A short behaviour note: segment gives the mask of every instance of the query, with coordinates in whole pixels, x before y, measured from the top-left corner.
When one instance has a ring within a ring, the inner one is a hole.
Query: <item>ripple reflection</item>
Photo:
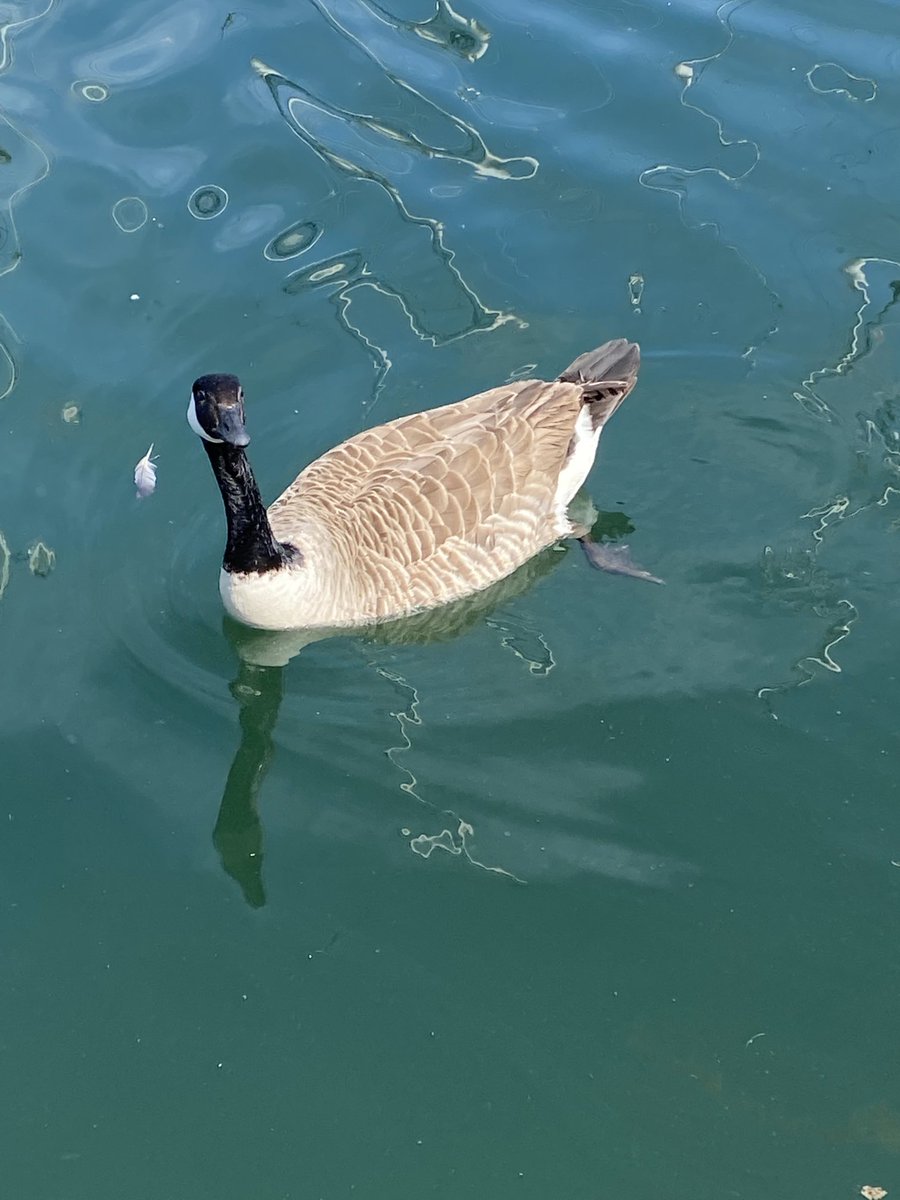
[[[109,95],[109,90],[104,84],[85,80],[77,80],[72,85],[72,89],[75,94],[92,103],[101,103],[108,99]]]
[[[489,30],[476,19],[464,17],[453,9],[446,0],[437,0],[434,15],[422,21],[407,20],[395,16],[373,0],[362,0],[363,5],[395,29],[408,31],[428,42],[438,45],[470,61],[475,61],[483,56],[487,49],[491,36]]]
[[[137,232],[147,223],[149,215],[147,207],[143,200],[136,196],[129,196],[118,200],[112,208],[112,216],[115,223],[121,231],[128,234]]]
[[[192,192],[187,203],[188,210],[197,220],[209,220],[222,214],[227,206],[229,197],[227,191],[215,184],[200,186]]]
[[[296,257],[312,247],[322,235],[322,226],[313,221],[299,221],[284,229],[270,241],[264,250],[264,256],[271,261],[282,261]]]

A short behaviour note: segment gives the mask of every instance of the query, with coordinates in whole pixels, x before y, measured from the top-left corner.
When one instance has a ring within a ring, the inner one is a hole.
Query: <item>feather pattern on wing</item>
[[[302,546],[305,554],[328,552],[337,608],[349,605],[370,620],[438,604],[490,585],[571,530],[561,527],[552,503],[560,474],[568,454],[584,388],[574,383],[523,381],[479,394],[459,403],[412,415],[357,435],[312,463],[268,510],[275,536]]]

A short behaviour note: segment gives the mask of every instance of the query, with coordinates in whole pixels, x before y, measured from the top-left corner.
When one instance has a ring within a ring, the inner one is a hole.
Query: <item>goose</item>
[[[220,577],[220,593],[226,611],[241,624],[262,630],[335,629],[371,625],[434,608],[485,589],[509,575],[541,551],[565,538],[579,538],[592,567],[662,582],[630,561],[624,548],[614,550],[591,541],[588,527],[568,509],[591,469],[604,425],[635,385],[640,361],[639,345],[619,338],[579,356],[555,381],[517,380],[445,406],[404,416],[353,436],[308,465],[266,510],[247,457],[243,386],[234,374],[207,374],[194,381],[187,412],[189,426],[202,440],[226,508],[227,538]]]

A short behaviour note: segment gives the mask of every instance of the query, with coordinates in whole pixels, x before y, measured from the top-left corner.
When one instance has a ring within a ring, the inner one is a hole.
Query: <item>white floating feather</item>
[[[134,483],[137,489],[136,495],[139,500],[151,495],[156,487],[156,467],[151,458],[153,447],[152,443],[147,452],[138,462],[134,471]]]

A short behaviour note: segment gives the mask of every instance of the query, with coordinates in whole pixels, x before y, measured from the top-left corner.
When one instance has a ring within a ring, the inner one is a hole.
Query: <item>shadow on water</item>
[[[224,633],[241,661],[230,691],[239,706],[240,742],[229,770],[212,839],[226,874],[237,882],[247,903],[256,909],[266,904],[263,876],[264,834],[258,806],[259,792],[274,756],[274,733],[283,696],[285,666],[307,645],[332,636],[347,635],[347,630],[298,630],[270,633],[249,629],[225,618]],[[390,646],[427,645],[448,641],[462,636],[527,591],[556,568],[567,555],[569,546],[561,543],[545,551],[490,588],[446,606],[361,630],[352,630],[352,635],[365,643]],[[598,540],[616,540],[634,529],[623,512],[599,513],[591,534]]]

